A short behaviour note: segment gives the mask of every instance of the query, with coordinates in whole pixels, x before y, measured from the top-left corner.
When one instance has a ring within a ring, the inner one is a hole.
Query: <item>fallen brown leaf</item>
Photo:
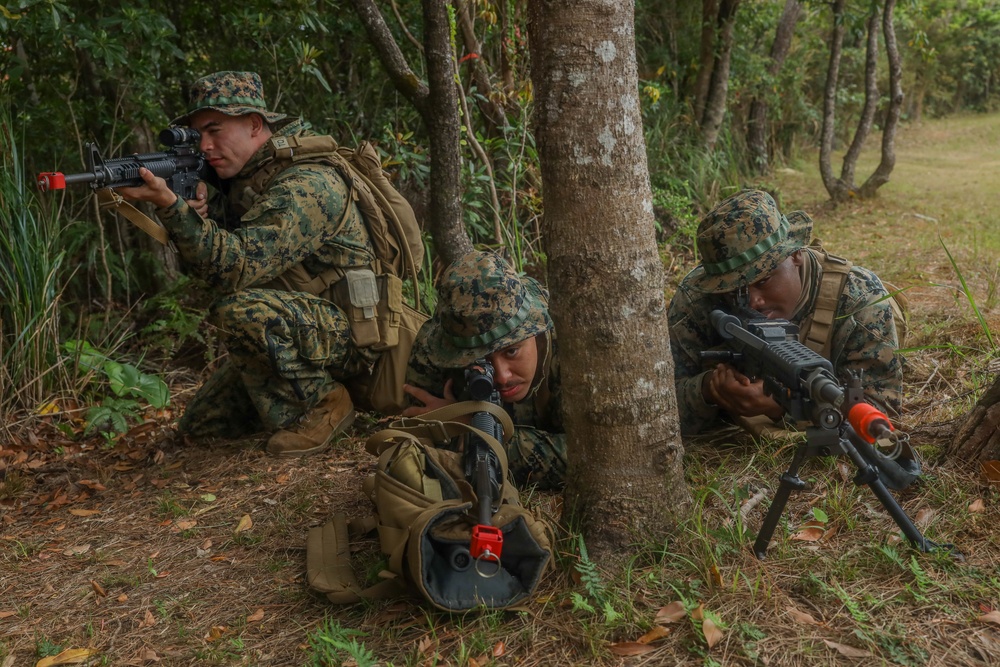
[[[934,509],[927,507],[919,509],[914,519],[914,523],[921,529],[926,529],[934,515]]]
[[[642,655],[653,651],[657,648],[648,644],[643,644],[636,642],[622,642],[620,643],[614,643],[610,644],[609,649],[613,654],[621,656],[631,656]]]
[[[703,621],[702,626],[708,648],[711,649],[725,637],[722,631],[710,618],[706,617]]]
[[[789,537],[793,540],[812,542],[820,540],[824,534],[823,528],[813,526],[809,526],[801,529]]]
[[[0,619],[11,617],[11,616],[15,616],[17,612],[15,611],[0,611]]]
[[[105,597],[107,594],[105,590],[97,581],[91,579],[90,582],[91,585],[96,594],[101,597]]]
[[[249,529],[253,526],[253,521],[249,515],[243,515],[238,524],[234,532],[239,533],[245,531]]]
[[[156,624],[156,620],[152,613],[147,609],[145,611],[143,620],[138,624],[140,629],[153,626]]]
[[[670,629],[660,625],[656,625],[637,640],[640,644],[648,644],[657,641],[666,637],[671,633]]]
[[[71,547],[63,551],[63,555],[70,556],[82,555],[90,550],[90,544],[85,544]]]
[[[981,462],[980,468],[981,478],[985,484],[992,484],[1000,483],[1000,461],[994,460]]]
[[[502,657],[505,653],[505,643],[502,641],[498,641],[494,646],[492,650],[492,657]]]
[[[984,622],[992,623],[1000,625],[1000,611],[995,610],[978,617],[977,620]]]
[[[671,623],[684,618],[687,613],[682,602],[678,601],[674,601],[658,610],[653,621],[659,623]]]
[[[43,658],[36,663],[35,667],[52,667],[58,665],[80,664],[88,661],[90,657],[98,653],[97,649],[82,648],[78,649],[66,649],[55,656],[51,656]]]
[[[824,639],[823,641],[827,646],[836,650],[843,655],[847,657],[872,657],[872,654],[866,650],[847,645],[834,642]]]
[[[100,510],[74,509],[69,509],[68,512],[74,516],[83,517],[87,517],[99,514],[101,513]]]
[[[796,622],[800,624],[821,625],[815,618],[808,613],[799,610],[791,606],[787,611],[787,612],[793,619]]]
[[[264,611],[261,607],[260,609],[258,609],[252,614],[247,617],[247,622],[258,622],[264,619]]]
[[[197,525],[197,521],[192,519],[186,519],[175,522],[175,528],[179,531],[189,530]]]
[[[715,586],[721,588],[723,585],[723,581],[721,573],[717,565],[714,563],[710,566],[709,571],[711,581]]]
[[[980,498],[978,498],[969,505],[968,510],[971,513],[980,513],[985,511],[985,502]]]

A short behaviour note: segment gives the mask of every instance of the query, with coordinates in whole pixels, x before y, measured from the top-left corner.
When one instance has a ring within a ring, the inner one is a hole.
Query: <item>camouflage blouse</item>
[[[867,269],[854,265],[849,273],[835,313],[830,360],[839,379],[844,383],[854,373],[860,373],[866,397],[893,417],[900,413],[902,389],[902,361],[896,353],[898,342],[892,307],[885,288],[877,276]],[[713,308],[727,308],[723,295],[706,294],[693,289],[684,278],[669,305],[668,322],[672,354],[675,366],[675,383],[682,433],[694,434],[719,422],[722,416],[718,407],[707,403],[702,394],[702,381],[715,362],[705,362],[698,357],[699,351],[724,347],[723,340],[710,324],[708,317]],[[793,324],[801,324],[813,315],[822,272],[816,251],[806,248],[804,252],[808,261],[813,262],[815,279],[803,287],[810,296],[792,319]]]

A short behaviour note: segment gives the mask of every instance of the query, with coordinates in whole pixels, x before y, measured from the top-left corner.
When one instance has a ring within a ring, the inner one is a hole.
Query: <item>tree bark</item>
[[[702,0],[702,13],[701,34],[699,54],[699,65],[693,92],[693,116],[700,125],[703,117],[705,105],[708,97],[713,68],[715,60],[716,38],[716,27],[719,10],[719,0]]]
[[[569,466],[566,494],[566,511],[582,528],[589,551],[604,562],[618,564],[624,548],[640,534],[644,540],[662,540],[689,510],[691,499],[681,469],[682,448],[673,385],[673,369],[668,340],[662,266],[655,242],[649,181],[637,88],[633,2],[606,0],[551,0],[529,3],[529,43],[536,104],[535,123],[544,190],[544,235],[552,295],[551,308],[560,342],[564,417],[567,431]]]
[[[834,176],[831,164],[835,127],[836,96],[839,83],[839,67],[845,30],[844,21],[844,11],[846,0],[835,0],[832,6],[833,22],[830,45],[830,54],[824,91],[823,118],[819,163],[821,177],[826,190],[834,201],[839,201],[842,197],[841,181]]]
[[[1000,378],[998,378],[991,387],[979,400],[957,431],[949,448],[949,457],[967,462],[996,460],[1000,459]]]
[[[856,192],[855,179],[856,164],[864,144],[871,130],[879,100],[879,94],[877,77],[878,61],[878,35],[880,8],[877,3],[873,3],[866,24],[867,35],[865,81],[865,103],[851,144],[844,156],[841,173],[841,183],[845,194]]]
[[[887,183],[895,164],[894,140],[904,99],[902,87],[902,65],[895,34],[893,17],[895,0],[886,0],[883,16],[883,28],[889,71],[890,100],[882,130],[882,155],[880,164],[860,189],[859,193],[862,198],[871,198],[879,187]]]
[[[412,71],[373,0],[351,0],[389,77],[401,94],[411,102],[420,114],[428,131],[430,146],[430,229],[438,254],[445,263],[450,263],[473,249],[462,219],[460,176],[461,172],[459,107],[455,82],[455,69],[450,37],[450,25],[446,0],[424,0],[424,52],[427,60],[428,84],[424,84]]]
[[[482,47],[475,33],[474,24],[469,13],[467,0],[452,0],[456,11],[456,21],[462,36],[462,40],[466,53],[475,56],[468,59],[468,67],[471,71],[473,80],[479,94],[476,98],[476,104],[487,123],[484,134],[489,137],[498,136],[498,129],[504,127],[507,123],[504,109],[496,101],[496,96],[493,90],[486,62],[483,56]]]
[[[747,141],[751,166],[757,174],[766,174],[770,165],[767,124],[768,105],[765,96],[764,90],[758,90],[750,105],[747,128]],[[780,72],[790,49],[796,25],[802,13],[802,6],[800,0],[786,0],[776,31],[770,54],[770,61],[767,68],[768,79],[764,82],[767,86]]]
[[[701,126],[703,144],[707,151],[713,150],[718,138],[726,110],[732,46],[735,23],[735,16],[740,0],[722,0],[718,14],[718,37],[716,53],[712,69],[711,80]]]

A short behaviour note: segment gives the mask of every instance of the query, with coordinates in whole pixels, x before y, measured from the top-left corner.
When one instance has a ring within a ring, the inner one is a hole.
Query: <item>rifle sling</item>
[[[96,191],[101,209],[113,209],[131,222],[137,227],[162,245],[167,245],[169,241],[168,231],[162,226],[148,217],[108,187]]]

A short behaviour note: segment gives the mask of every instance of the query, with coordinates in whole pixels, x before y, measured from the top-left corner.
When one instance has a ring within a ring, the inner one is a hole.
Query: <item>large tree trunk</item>
[[[980,399],[957,431],[949,448],[949,458],[970,462],[979,461],[1000,460],[1000,377]]]
[[[438,255],[448,264],[473,249],[462,219],[460,171],[461,166],[459,108],[455,80],[455,68],[450,39],[450,25],[446,0],[423,0],[424,20],[424,51],[426,56],[429,85],[425,85],[412,71],[373,0],[351,0],[374,46],[382,64],[397,90],[413,104],[420,114],[428,130],[431,157],[430,196],[430,228]]]
[[[748,115],[747,134],[747,141],[751,166],[757,174],[766,174],[770,165],[770,156],[768,146],[767,120],[768,108],[764,90],[759,90],[751,102]],[[800,0],[787,0],[778,24],[770,53],[770,61],[767,68],[768,77],[764,84],[769,84],[780,72],[790,49],[796,25],[802,13],[802,6]]]
[[[606,561],[615,561],[638,534],[651,541],[662,539],[686,513],[691,503],[680,462],[683,452],[677,418],[663,288],[663,269],[655,243],[650,190],[637,89],[633,2],[598,0],[551,0],[529,4],[529,34],[532,82],[536,93],[536,135],[542,171],[545,212],[544,242],[549,262],[551,308],[560,341],[563,400],[569,455],[566,508],[584,532],[589,550]]]
[[[703,146],[709,151],[713,150],[717,141],[726,110],[732,46],[735,23],[735,16],[740,0],[722,0],[718,11],[718,38],[710,85],[701,124]]]

